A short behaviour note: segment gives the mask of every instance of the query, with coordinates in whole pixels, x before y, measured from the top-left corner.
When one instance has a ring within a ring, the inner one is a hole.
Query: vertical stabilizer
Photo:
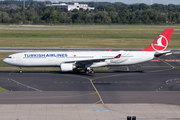
[[[172,34],[174,30],[175,29],[165,29],[151,44],[146,48],[140,51],[165,51],[167,47]]]

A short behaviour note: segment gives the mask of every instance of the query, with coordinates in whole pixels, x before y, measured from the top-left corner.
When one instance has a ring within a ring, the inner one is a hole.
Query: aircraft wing
[[[66,63],[75,63],[73,62],[79,63],[92,62],[98,62],[105,61],[107,59],[113,59],[111,58],[103,58],[101,59],[93,59],[81,60],[77,60],[65,62]]]
[[[114,57],[100,58],[96,58],[88,59],[80,60],[68,61],[64,63],[75,63],[73,62],[78,63],[88,63],[99,62],[104,61],[108,59],[120,58],[121,56],[121,54],[118,54],[118,55]]]

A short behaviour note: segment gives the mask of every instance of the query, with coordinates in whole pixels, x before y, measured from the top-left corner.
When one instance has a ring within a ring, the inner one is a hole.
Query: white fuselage
[[[76,63],[74,62],[82,61],[80,62],[86,61],[84,62],[88,61],[102,59],[104,58],[104,60],[100,61],[94,61],[90,64],[86,63],[86,67],[91,67],[112,66],[112,65],[123,66],[135,64],[151,60],[154,58],[154,52],[132,51],[82,51],[84,52],[78,51],[80,52],[33,52],[19,53],[13,54],[4,59],[3,61],[8,64],[15,66],[22,67],[47,67],[58,67],[63,63],[72,62]],[[121,54],[120,58],[113,58],[118,55]]]

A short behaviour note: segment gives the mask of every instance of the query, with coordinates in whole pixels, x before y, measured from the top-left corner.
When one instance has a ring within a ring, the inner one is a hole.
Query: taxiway
[[[65,73],[58,71],[25,71],[21,74],[17,71],[0,71],[0,77],[1,87],[6,88],[12,92],[1,92],[0,103],[15,104],[53,103],[65,103],[95,103],[100,100],[102,104],[107,103],[155,103],[174,104],[179,105],[180,98],[179,93],[180,95],[180,62],[167,62],[164,60],[169,59],[178,60],[180,56],[179,54],[174,54],[169,56],[163,57],[158,61],[151,61],[143,63],[138,65],[130,66],[128,71],[126,67],[112,67],[106,71],[98,71],[93,75],[87,75],[82,72],[71,72]]]

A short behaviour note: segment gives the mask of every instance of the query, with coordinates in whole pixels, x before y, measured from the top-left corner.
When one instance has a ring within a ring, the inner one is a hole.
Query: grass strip
[[[6,89],[5,89],[1,87],[0,86],[0,91],[10,91]]]
[[[131,30],[127,31],[120,31],[116,30],[108,31],[95,30],[83,31],[75,31],[77,30],[69,31],[59,31],[47,30],[41,31],[33,30],[35,31],[21,30],[0,30],[0,47],[16,47],[21,48],[19,47],[30,48],[120,48],[118,49],[125,48],[129,48],[127,49],[135,48],[142,49],[148,46],[162,31],[148,31],[150,30],[134,31]],[[174,31],[169,44],[168,49],[179,49],[180,33],[179,31]]]
[[[0,28],[65,28],[80,29],[164,29],[169,28],[180,29],[180,25],[178,24],[170,25],[166,24],[168,25],[125,25],[117,24],[101,25],[94,24],[90,25],[63,25],[64,24],[60,25],[53,24],[51,25],[10,25],[0,26]]]

